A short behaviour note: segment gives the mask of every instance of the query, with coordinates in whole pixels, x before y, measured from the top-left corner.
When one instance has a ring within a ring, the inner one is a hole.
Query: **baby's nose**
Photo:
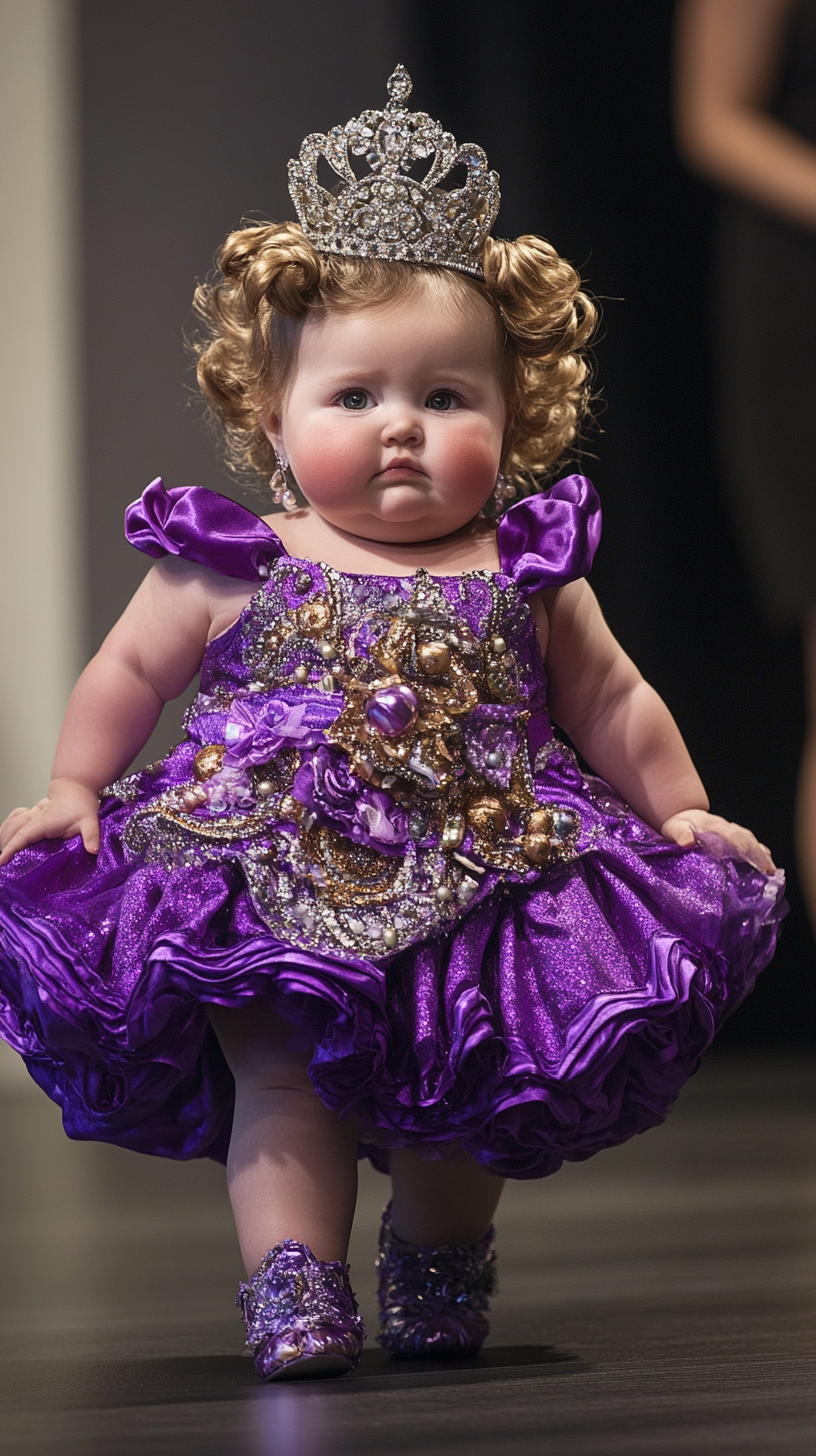
[[[418,443],[425,437],[419,417],[411,411],[405,410],[394,413],[384,427],[383,436],[384,443]]]

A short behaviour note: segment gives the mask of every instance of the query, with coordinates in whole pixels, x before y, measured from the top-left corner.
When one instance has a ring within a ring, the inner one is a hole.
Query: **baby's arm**
[[[549,701],[554,720],[562,726],[586,761],[611,784],[640,817],[667,838],[683,845],[692,845],[695,831],[712,831],[733,843],[742,855],[770,874],[775,869],[769,853],[750,832],[708,812],[708,797],[668,708],[644,679],[610,632],[593,592],[584,580],[543,596],[550,627],[546,657],[550,686]]]
[[[213,618],[212,593],[208,591],[207,572],[172,558],[159,563],[150,571],[123,614],[81,676],[70,698],[57,749],[47,796],[31,809],[14,809],[0,828],[0,865],[5,863],[22,847],[43,838],[69,838],[80,833],[86,849],[95,854],[99,847],[98,798],[100,789],[120,775],[149,738],[165,702],[183,692],[200,666]]]

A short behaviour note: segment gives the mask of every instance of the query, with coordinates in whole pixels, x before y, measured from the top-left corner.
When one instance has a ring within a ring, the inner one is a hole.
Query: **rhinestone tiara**
[[[304,232],[319,252],[345,256],[399,260],[451,268],[482,278],[482,251],[500,205],[499,174],[489,170],[484,150],[472,144],[458,146],[454,137],[426,114],[405,109],[413,85],[405,68],[398,64],[387,84],[389,100],[384,110],[369,110],[324,134],[314,133],[303,139],[298,158],[288,162],[289,190]],[[317,166],[322,155],[340,179],[331,193],[318,182]],[[461,188],[445,191],[437,185],[459,164],[467,169],[467,180]],[[358,179],[349,157],[364,157],[371,172]],[[424,177],[410,175],[431,159]]]

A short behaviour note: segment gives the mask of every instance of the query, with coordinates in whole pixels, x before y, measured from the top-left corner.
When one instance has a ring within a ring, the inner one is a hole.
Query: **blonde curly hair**
[[[274,451],[260,423],[262,415],[280,408],[296,363],[302,324],[315,311],[344,312],[391,302],[433,283],[460,303],[475,293],[488,303],[496,319],[501,350],[501,368],[508,413],[502,469],[528,489],[551,469],[576,438],[589,408],[590,371],[584,350],[596,323],[596,307],[581,290],[579,274],[544,239],[526,235],[514,241],[487,239],[484,255],[484,282],[453,270],[401,262],[320,255],[297,223],[251,223],[229,234],[216,257],[218,275],[195,290],[194,309],[206,328],[193,343],[199,385],[210,410],[225,432],[228,462],[235,473],[268,476],[275,467]]]

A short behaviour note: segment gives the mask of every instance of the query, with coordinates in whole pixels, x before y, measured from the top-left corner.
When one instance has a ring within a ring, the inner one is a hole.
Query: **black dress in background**
[[[730,195],[720,206],[715,274],[716,348],[719,394],[719,432],[725,472],[739,528],[760,599],[771,622],[781,627],[795,625],[816,605],[816,232],[786,221],[752,203]],[[794,9],[772,113],[816,145],[816,0],[805,0]]]

